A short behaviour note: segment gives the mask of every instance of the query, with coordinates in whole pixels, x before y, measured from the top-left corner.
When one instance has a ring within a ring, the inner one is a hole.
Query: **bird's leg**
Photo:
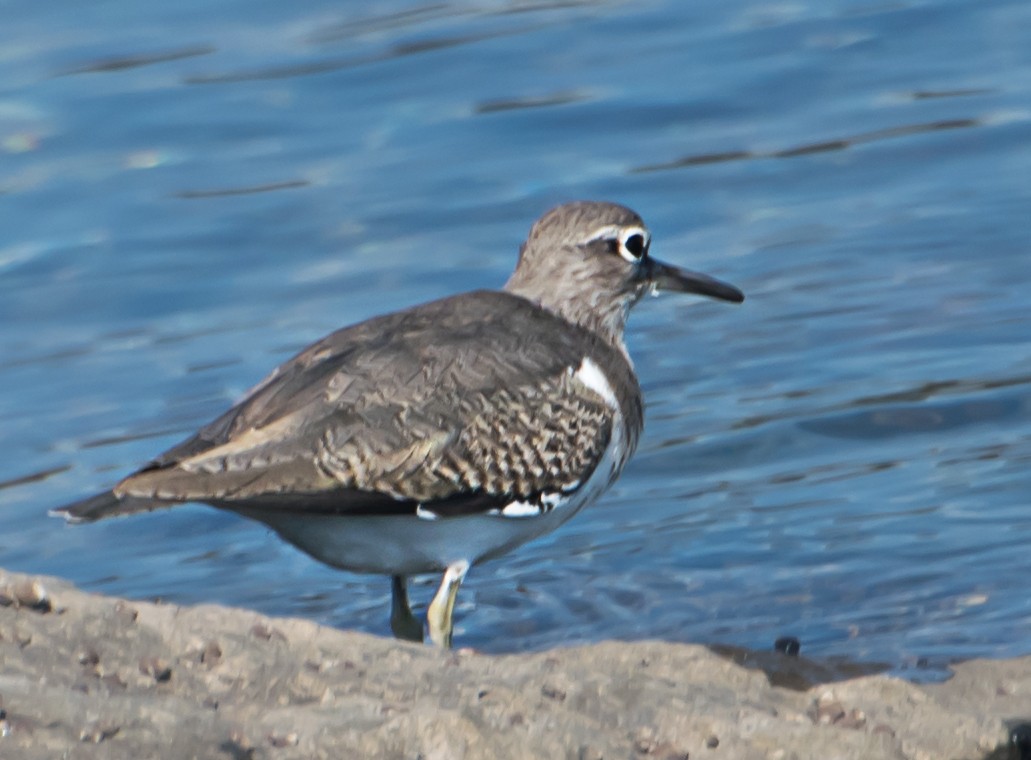
[[[407,577],[394,575],[392,579],[392,603],[390,621],[391,629],[394,636],[399,639],[419,642],[423,642],[423,624],[411,613],[407,592]]]
[[[441,585],[429,606],[427,612],[427,620],[430,639],[435,645],[448,650],[452,645],[453,624],[452,616],[458,591],[469,568],[469,561],[461,560],[450,564],[445,571]]]

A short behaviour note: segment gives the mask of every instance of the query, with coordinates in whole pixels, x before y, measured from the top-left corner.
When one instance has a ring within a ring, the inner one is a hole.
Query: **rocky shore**
[[[787,655],[718,654],[705,647],[657,642],[611,642],[531,654],[493,656],[460,649],[450,652],[320,626],[306,620],[268,618],[249,611],[215,606],[184,607],[123,600],[84,593],[62,580],[0,572],[0,758],[219,758],[225,760],[308,758],[386,758],[436,760],[471,758],[546,758],[644,760],[773,760],[847,758],[1023,760],[1031,751],[1031,659],[963,662],[945,684],[918,685],[880,674],[819,683],[821,666]]]

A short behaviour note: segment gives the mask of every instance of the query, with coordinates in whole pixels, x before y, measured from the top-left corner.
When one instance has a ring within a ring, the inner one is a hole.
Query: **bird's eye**
[[[647,253],[649,240],[646,232],[636,229],[621,237],[619,251],[620,255],[629,262],[634,263],[642,259]]]
[[[642,235],[638,234],[632,234],[624,243],[624,247],[636,258],[640,258],[644,252],[644,239]]]
[[[632,264],[636,264],[643,260],[648,254],[650,239],[650,233],[642,227],[634,225],[624,227],[612,225],[600,228],[587,238],[580,245],[584,247],[595,246],[595,250],[603,249],[612,254],[617,254],[626,261]]]

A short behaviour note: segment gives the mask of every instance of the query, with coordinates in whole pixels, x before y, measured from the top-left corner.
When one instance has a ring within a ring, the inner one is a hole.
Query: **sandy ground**
[[[956,675],[944,684],[916,685],[884,675],[866,675],[804,688],[824,671],[805,659],[775,654],[721,656],[704,647],[656,642],[611,642],[533,654],[490,656],[467,650],[440,652],[427,647],[322,627],[306,620],[266,618],[250,611],[213,606],[185,607],[129,601],[83,593],[64,581],[0,572],[0,758],[218,758],[225,760],[296,758],[397,758],[431,760],[470,758],[547,758],[643,760],[708,760],[876,758],[1024,760],[1031,757],[1031,699],[1031,657],[1007,661],[972,661],[955,667]]]

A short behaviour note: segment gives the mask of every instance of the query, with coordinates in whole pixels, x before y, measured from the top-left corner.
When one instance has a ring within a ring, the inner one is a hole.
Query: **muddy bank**
[[[746,668],[703,647],[655,642],[611,642],[534,654],[492,657],[465,650],[443,653],[421,646],[325,628],[304,620],[266,618],[250,611],[213,606],[177,607],[85,594],[63,581],[0,572],[0,757],[5,758],[324,758],[573,758],[730,760],[810,758],[1021,759],[1021,720],[1031,718],[1031,657],[1005,661],[975,661],[956,666],[956,676],[944,684],[917,685],[882,675],[863,676],[802,689],[774,686],[764,671]],[[773,662],[774,682],[801,681]]]

